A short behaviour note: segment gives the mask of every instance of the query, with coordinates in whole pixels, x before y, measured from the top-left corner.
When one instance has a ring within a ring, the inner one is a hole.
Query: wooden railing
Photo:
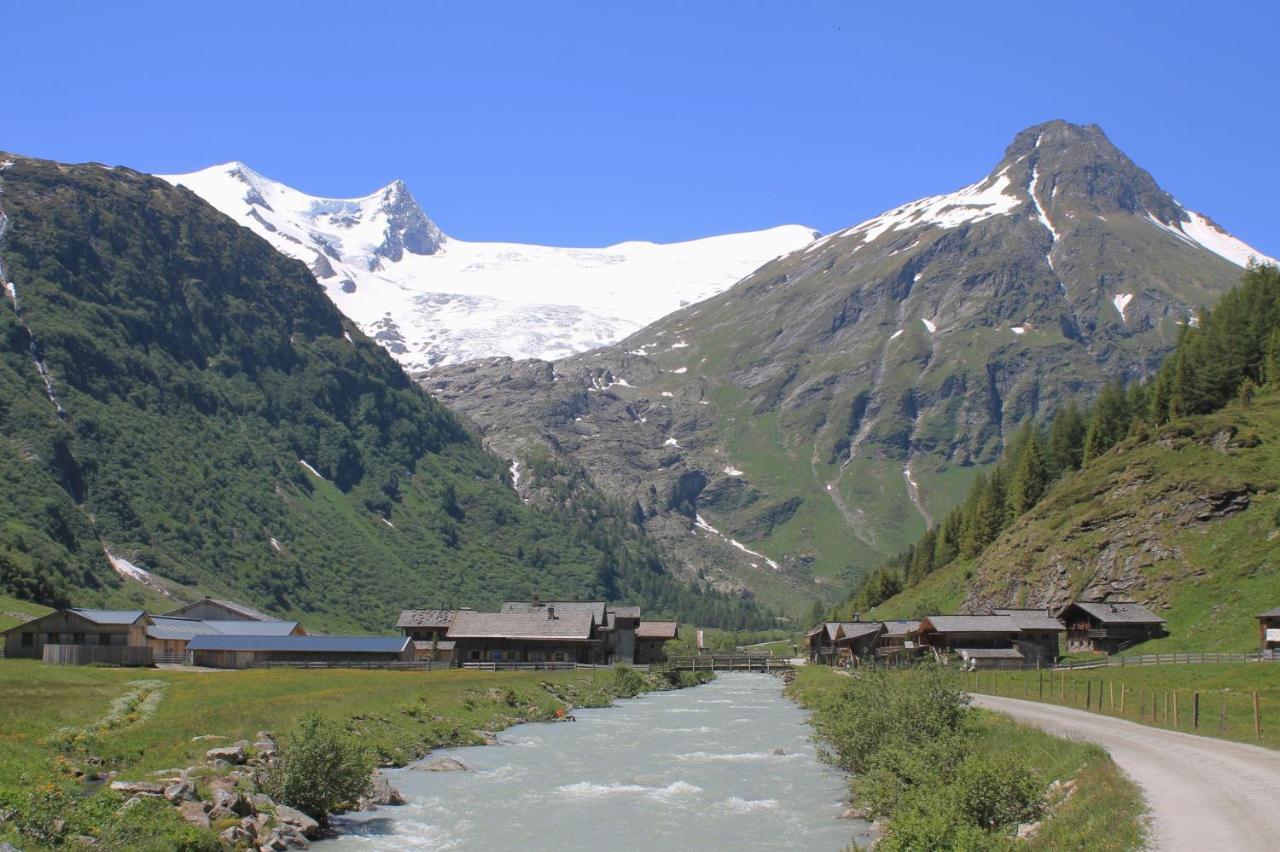
[[[1271,649],[1264,651],[1242,653],[1238,652],[1193,652],[1158,654],[1112,656],[1091,660],[1060,663],[1056,668],[1064,668],[1069,670],[1132,666],[1181,664],[1230,663],[1251,662],[1280,662],[1280,650]]]
[[[794,668],[790,658],[770,655],[729,655],[705,654],[701,655],[670,657],[665,663],[659,664],[664,670],[673,671],[754,671],[763,672],[782,671]]]

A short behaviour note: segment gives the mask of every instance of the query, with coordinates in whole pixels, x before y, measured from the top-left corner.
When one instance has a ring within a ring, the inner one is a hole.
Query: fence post
[[[1260,712],[1258,692],[1254,691],[1252,695],[1255,735],[1256,739],[1261,739]]]
[[[1127,691],[1125,686],[1121,682],[1121,688],[1120,692],[1121,696],[1120,705],[1120,715],[1122,719],[1125,713],[1126,695]]]
[[[1199,726],[1199,712],[1200,696],[1199,692],[1193,692],[1193,729],[1198,730]]]
[[[1065,671],[1060,673],[1059,684],[1059,704],[1065,704]]]
[[[1220,698],[1219,727],[1219,732],[1225,732],[1227,727],[1227,715],[1226,700],[1225,695]]]
[[[1179,726],[1178,694],[1176,689],[1173,692],[1173,725],[1175,729]]]
[[[1166,689],[1164,704],[1164,718],[1166,725],[1169,721],[1169,693]]]
[[[1038,672],[1038,676],[1039,682],[1038,686],[1039,692],[1039,700],[1043,701],[1044,695],[1044,685],[1043,670],[1039,668]]]
[[[1078,701],[1077,692],[1077,688],[1078,684],[1073,677],[1072,682],[1071,699],[1071,703],[1073,707],[1077,705]]]
[[[1086,710],[1092,710],[1092,677],[1086,683],[1087,690],[1086,691]]]

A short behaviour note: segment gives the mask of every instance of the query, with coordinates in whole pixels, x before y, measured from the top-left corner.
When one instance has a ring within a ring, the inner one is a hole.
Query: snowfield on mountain
[[[190,190],[270,242],[277,250],[307,263],[339,309],[384,346],[406,369],[417,370],[489,356],[559,358],[612,343],[675,310],[718,294],[766,263],[810,243],[818,234],[798,224],[668,244],[632,240],[603,248],[565,248],[497,242],[469,242],[447,236],[428,218],[400,180],[362,198],[338,199],[309,196],[234,162],[187,174],[160,176]]]

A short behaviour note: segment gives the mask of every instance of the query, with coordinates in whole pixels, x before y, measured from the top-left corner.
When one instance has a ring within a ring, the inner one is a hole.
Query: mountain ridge
[[[480,425],[488,445],[510,458],[533,446],[547,446],[582,463],[605,491],[627,502],[693,575],[709,575],[725,587],[746,586],[801,613],[918,536],[927,523],[953,507],[977,473],[996,459],[1006,435],[1029,417],[1044,417],[1066,398],[1088,398],[1113,378],[1148,376],[1172,347],[1182,326],[1239,280],[1244,244],[1217,237],[1207,218],[1185,210],[1097,129],[1052,121],[1018,133],[987,177],[957,191],[909,202],[768,263],[727,291],[665,317],[615,345],[550,363],[495,360],[445,367],[423,378],[425,386]]]
[[[186,174],[159,177],[190,189],[267,240],[279,251],[306,262],[337,306],[412,371],[484,356],[561,357],[611,343],[674,309],[722,291],[766,261],[812,240],[816,232],[798,225],[663,244],[634,240],[595,249],[464,241],[446,235],[423,211],[403,181],[397,180],[368,195],[352,199],[323,198],[296,191],[235,161]]]

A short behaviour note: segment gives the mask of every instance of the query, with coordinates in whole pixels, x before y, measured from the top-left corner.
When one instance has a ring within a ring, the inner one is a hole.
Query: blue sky
[[[1262,251],[1280,256],[1276,201],[1280,198],[1280,98],[1271,46],[1280,24],[1280,3],[920,3],[790,2],[584,3],[81,3],[34,1],[5,4],[0,148],[64,161],[94,160],[154,172],[185,171],[233,159],[313,194],[362,195],[400,176],[445,231],[457,237],[596,246],[625,239],[674,240],[798,221],[829,232],[908,200],[953,189],[986,174],[1018,129],[1052,118],[1100,124],[1116,143],[1186,205],[1206,213]]]

